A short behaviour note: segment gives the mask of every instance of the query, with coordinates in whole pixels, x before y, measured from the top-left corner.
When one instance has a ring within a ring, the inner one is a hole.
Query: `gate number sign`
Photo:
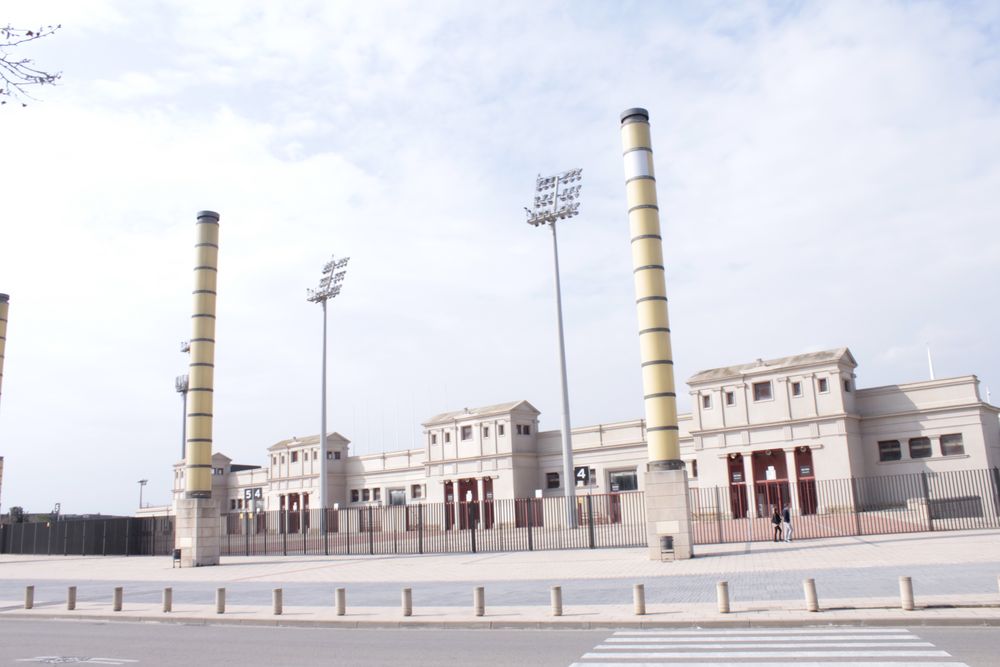
[[[257,487],[255,488],[248,488],[244,490],[244,499],[249,500],[253,499],[258,500],[262,499],[262,487]]]
[[[590,469],[586,466],[576,466],[574,469],[574,474],[577,485],[589,485],[590,481]]]

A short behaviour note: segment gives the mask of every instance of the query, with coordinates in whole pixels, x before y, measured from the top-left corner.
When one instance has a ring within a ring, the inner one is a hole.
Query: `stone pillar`
[[[799,511],[798,486],[797,487],[798,477],[798,472],[795,460],[795,454],[796,448],[785,449],[787,477],[789,488],[791,510],[793,515],[798,515]]]
[[[675,559],[687,559],[693,555],[686,467],[680,457],[675,389],[661,236],[648,113],[645,109],[631,108],[621,114],[621,131],[639,334],[648,454],[649,461],[644,481],[649,555],[652,560],[661,558],[661,538],[672,537]]]
[[[212,498],[212,446],[216,296],[219,223],[219,215],[211,211],[201,211],[197,217],[197,242],[195,246],[195,288],[193,292],[192,337],[190,344],[189,388],[187,395],[186,490],[183,498],[176,501],[176,548],[181,549],[181,564],[185,567],[219,564],[221,543],[221,515],[217,500]]]

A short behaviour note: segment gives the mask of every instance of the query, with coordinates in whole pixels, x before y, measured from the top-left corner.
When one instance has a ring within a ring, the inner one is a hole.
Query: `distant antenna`
[[[930,347],[927,343],[927,358],[930,380],[935,380],[935,376]]]

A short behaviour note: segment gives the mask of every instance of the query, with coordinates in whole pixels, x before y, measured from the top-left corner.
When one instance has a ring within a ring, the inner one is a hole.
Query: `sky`
[[[636,105],[650,110],[678,384],[699,370],[847,345],[858,361],[858,388],[926,380],[928,345],[938,377],[974,374],[1000,394],[998,267],[1000,263],[1000,7],[997,3],[881,2],[355,2],[4,0],[0,20],[27,27],[60,22],[59,33],[22,49],[41,68],[63,72],[59,86],[40,89],[28,107],[0,107],[0,291],[11,295],[0,417],[0,454],[5,460],[0,511],[17,504],[30,511],[133,513],[145,478],[144,503],[169,503],[172,465],[180,458],[181,402],[173,383],[189,362],[178,346],[189,338],[196,213],[207,208],[221,213],[214,447],[239,463],[264,464],[269,444],[320,431],[321,308],[305,300],[330,255],[351,257],[343,291],[329,306],[329,423],[359,455],[420,446],[421,422],[441,412],[526,398],[540,410],[542,429],[559,429],[560,403],[551,235],[524,223],[537,175],[583,168],[580,215],[558,227],[572,425],[581,426],[642,418],[641,382],[618,113]]]

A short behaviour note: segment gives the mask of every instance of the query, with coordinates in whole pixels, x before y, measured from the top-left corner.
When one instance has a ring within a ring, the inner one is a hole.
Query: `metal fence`
[[[576,526],[567,526],[564,497],[513,499],[463,503],[428,503],[393,506],[366,506],[327,510],[324,532],[321,510],[233,513],[221,516],[221,555],[264,555],[303,554],[363,555],[492,552],[586,548],[637,547],[646,545],[645,505],[642,491],[599,495],[585,495],[576,497]],[[790,506],[795,539],[990,528],[1000,528],[1000,469],[990,469],[789,483],[781,480],[690,489],[693,540],[695,544],[773,540],[772,509]],[[173,517],[74,520],[0,525],[0,553],[83,555],[170,555],[174,547]]]
[[[379,554],[464,553],[643,546],[646,542],[643,495],[639,492],[576,497],[576,527],[566,526],[565,497],[496,500],[455,503],[428,503],[394,506],[368,506],[331,510],[326,513],[326,531],[322,531],[321,510],[232,513],[223,517],[222,555],[331,554]]]
[[[174,521],[172,517],[146,517],[142,518],[75,519],[50,522],[0,524],[0,553],[13,554],[82,555],[170,555],[174,547]]]
[[[773,540],[772,511],[788,505],[792,511],[793,534],[795,539],[955,530],[1000,527],[1000,470],[993,468],[975,470],[816,481],[807,480],[794,483],[780,480],[691,490],[691,511],[695,544]]]

